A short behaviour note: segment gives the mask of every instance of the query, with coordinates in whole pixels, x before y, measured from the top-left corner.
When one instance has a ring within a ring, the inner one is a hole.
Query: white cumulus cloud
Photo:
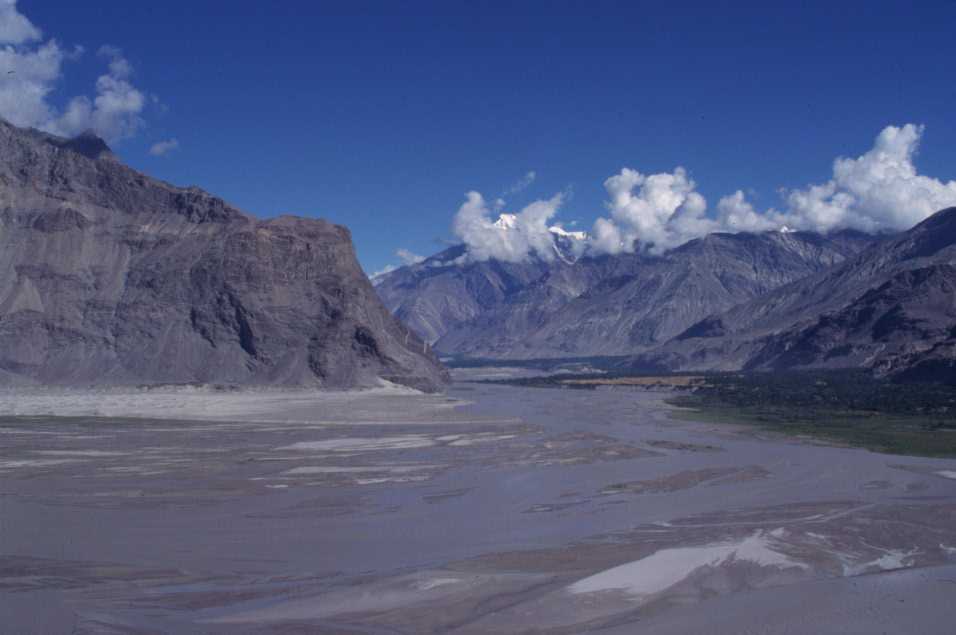
[[[16,0],[0,0],[0,44],[10,44],[17,45],[25,42],[39,40],[42,36],[41,31],[30,22],[28,18],[18,12],[16,6]]]
[[[696,236],[700,236],[715,230],[717,224],[705,215],[707,207],[705,198],[696,191],[694,182],[683,167],[677,167],[672,173],[644,174],[629,168],[622,169],[620,173],[607,179],[604,184],[610,199],[607,205],[611,218],[598,218],[593,229],[593,246],[601,253],[616,253],[633,251],[637,245],[655,252],[661,252],[677,246]]]
[[[152,145],[149,150],[149,154],[153,156],[158,156],[160,157],[165,156],[174,151],[180,148],[180,144],[177,138],[173,138],[171,139],[157,142]]]
[[[491,215],[499,213],[500,205],[491,205],[476,191],[466,193],[466,200],[455,215],[453,226],[454,233],[467,246],[467,257],[474,261],[496,260],[515,263],[524,261],[533,255],[549,261],[555,258],[554,244],[548,222],[557,212],[563,201],[563,196],[559,193],[550,199],[534,201],[516,214],[501,213],[495,220]]]
[[[97,54],[106,61],[107,70],[96,79],[94,96],[73,96],[62,109],[51,103],[50,97],[62,77],[65,62],[79,57],[83,52],[81,47],[66,51],[54,38],[42,42],[42,33],[24,16],[18,12],[15,0],[0,0],[0,116],[17,126],[35,128],[63,136],[71,136],[90,129],[111,143],[134,135],[144,124],[141,116],[147,104],[145,94],[132,84],[133,68],[117,47],[103,46]]]
[[[118,48],[104,45],[97,54],[108,60],[108,72],[97,79],[95,87],[97,95],[91,100],[85,96],[71,98],[65,112],[58,118],[39,127],[70,137],[89,128],[108,141],[117,141],[134,135],[144,124],[141,114],[146,105],[146,96],[129,82],[133,69]]]
[[[767,215],[757,212],[741,191],[738,190],[731,195],[721,198],[718,202],[718,225],[722,231],[733,232],[762,232],[781,228],[780,220],[774,220]]]
[[[870,150],[856,158],[839,157],[833,162],[832,178],[826,182],[786,191],[782,209],[757,210],[740,190],[719,200],[715,214],[707,215],[707,204],[684,169],[679,167],[673,172],[647,175],[628,168],[606,180],[610,218],[600,218],[595,222],[590,237],[590,249],[596,253],[616,253],[644,250],[658,253],[713,232],[758,232],[776,230],[802,230],[826,233],[841,229],[855,229],[870,233],[906,230],[942,208],[956,205],[956,181],[946,182],[917,173],[914,160],[924,129],[919,125],[907,124],[900,127],[888,126],[881,131]]]
[[[915,124],[885,127],[876,138],[872,148],[856,158],[839,157],[833,162],[831,178],[825,182],[783,192],[782,205],[762,210],[755,208],[741,189],[719,199],[715,209],[709,212],[706,199],[696,190],[696,184],[682,166],[670,172],[647,174],[626,167],[605,181],[607,215],[597,218],[590,232],[567,232],[551,221],[564,201],[562,195],[530,204],[518,213],[505,213],[505,201],[498,199],[488,203],[478,192],[469,192],[454,218],[453,231],[468,250],[460,262],[494,260],[519,263],[534,256],[550,262],[562,251],[554,242],[563,238],[574,238],[570,248],[576,258],[583,253],[614,254],[644,251],[658,254],[713,232],[813,231],[824,234],[841,229],[855,229],[870,233],[906,230],[939,210],[956,205],[956,181],[945,181],[918,173],[914,161],[925,128]],[[534,173],[529,173],[519,184],[532,182]]]
[[[787,192],[784,210],[769,209],[764,216],[777,225],[786,225],[792,228],[823,232],[846,228],[870,232],[905,230],[920,222],[939,210],[956,204],[956,181],[943,181],[917,173],[914,160],[924,129],[921,125],[907,124],[900,127],[888,126],[877,136],[873,148],[857,158],[840,157],[834,161],[832,178],[827,182]]]

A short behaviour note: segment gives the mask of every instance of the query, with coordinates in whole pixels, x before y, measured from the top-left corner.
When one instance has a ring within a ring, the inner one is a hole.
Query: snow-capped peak
[[[560,225],[554,225],[547,228],[552,238],[552,245],[555,252],[560,259],[569,264],[573,264],[583,252],[589,236],[586,231],[567,231]],[[507,213],[501,213],[498,218],[493,224],[495,228],[507,231],[521,231],[518,215]]]
[[[517,214],[502,213],[494,224],[495,227],[506,229],[515,229],[517,226]]]
[[[587,232],[581,231],[567,231],[560,224],[548,227],[549,232],[557,236],[573,240],[586,240],[588,236]],[[495,228],[510,230],[518,229],[518,218],[516,214],[502,213],[494,223]]]

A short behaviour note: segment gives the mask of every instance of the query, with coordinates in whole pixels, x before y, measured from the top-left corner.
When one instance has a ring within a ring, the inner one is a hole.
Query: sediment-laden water
[[[442,397],[394,390],[329,395],[181,390],[0,395],[0,439],[0,624],[10,633],[579,633],[874,632],[949,633],[956,609],[956,461],[892,456],[790,440],[758,438],[746,430],[672,420],[663,393],[620,389],[587,391],[458,384]]]

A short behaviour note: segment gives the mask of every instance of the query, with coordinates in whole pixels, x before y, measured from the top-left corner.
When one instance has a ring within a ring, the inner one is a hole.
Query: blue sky
[[[396,248],[429,255],[451,236],[452,218],[470,189],[496,198],[530,171],[537,175],[532,185],[509,198],[509,208],[561,192],[568,194],[556,218],[588,228],[606,210],[605,180],[626,166],[645,173],[668,172],[683,165],[712,209],[718,198],[742,188],[757,206],[778,205],[778,189],[827,181],[835,157],[863,155],[885,125],[911,122],[926,125],[917,161],[920,173],[944,179],[956,178],[956,3],[823,3],[778,7],[741,3],[449,3],[202,2],[50,2],[19,0],[17,10],[64,47],[84,46],[85,54],[65,63],[50,100],[62,104],[72,95],[89,93],[105,62],[92,53],[105,44],[119,47],[134,70],[130,81],[145,94],[159,98],[142,111],[143,128],[114,145],[125,161],[149,173],[181,185],[196,184],[261,217],[287,213],[325,217],[351,228],[362,264],[372,271],[394,261]],[[147,153],[153,143],[176,138],[180,148],[160,158]]]

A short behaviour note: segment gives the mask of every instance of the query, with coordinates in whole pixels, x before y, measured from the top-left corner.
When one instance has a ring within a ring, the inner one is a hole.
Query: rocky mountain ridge
[[[376,288],[388,308],[443,354],[510,359],[626,355],[651,350],[709,315],[726,310],[845,260],[870,243],[874,238],[854,232],[839,232],[827,237],[805,232],[769,232],[761,234],[712,234],[659,256],[640,253],[545,261],[535,257],[524,263],[462,260],[466,248],[456,246],[413,266],[403,267],[378,279]]]
[[[34,383],[74,385],[148,383],[233,383],[345,388],[374,385],[384,379],[428,390],[438,389],[448,377],[425,343],[388,314],[358,264],[348,230],[322,220],[290,217],[259,220],[197,188],[181,188],[150,178],[122,164],[94,134],[67,140],[0,121],[0,383]]]
[[[756,370],[860,367],[871,368],[878,374],[924,379],[956,377],[956,208],[943,209],[905,233],[883,239],[843,263],[787,285],[726,311],[706,318],[661,347],[629,362],[636,367],[659,367],[671,370]]]

